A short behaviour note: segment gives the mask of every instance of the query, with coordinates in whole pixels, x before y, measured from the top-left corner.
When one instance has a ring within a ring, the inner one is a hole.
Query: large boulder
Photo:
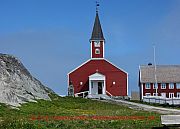
[[[52,93],[53,91],[50,89],[46,87],[38,80],[32,76],[29,72],[23,65],[20,60],[19,60],[15,57],[11,55],[4,54],[0,54],[0,103],[5,103],[14,106],[20,106],[20,104],[31,101],[35,101],[37,99],[51,100],[48,94]]]

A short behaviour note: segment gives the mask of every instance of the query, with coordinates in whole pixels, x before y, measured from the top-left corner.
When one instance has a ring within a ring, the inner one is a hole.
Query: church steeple
[[[103,33],[100,22],[97,7],[96,9],[96,15],[95,19],[92,33],[90,41],[91,43],[91,58],[94,59],[100,59],[104,58],[104,44],[105,40],[103,34]]]
[[[96,13],[96,15],[93,29],[91,37],[90,41],[91,40],[104,40],[103,32],[101,26],[98,14],[97,10]]]

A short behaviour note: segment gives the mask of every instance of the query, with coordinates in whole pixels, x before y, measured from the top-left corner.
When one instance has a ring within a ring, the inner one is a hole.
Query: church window
[[[100,47],[100,41],[95,41],[94,44],[95,47]]]
[[[98,49],[95,49],[95,54],[100,54],[100,49],[96,48]]]

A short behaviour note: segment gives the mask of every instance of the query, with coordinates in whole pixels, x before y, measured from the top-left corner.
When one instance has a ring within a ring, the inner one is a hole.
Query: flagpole
[[[156,60],[156,56],[155,58],[156,54],[156,50],[155,45],[153,46],[154,50],[154,62],[155,74],[154,72],[155,78],[155,82],[156,92],[156,96],[158,96],[158,91],[157,93],[158,87],[157,80],[157,76],[156,71],[157,73]]]

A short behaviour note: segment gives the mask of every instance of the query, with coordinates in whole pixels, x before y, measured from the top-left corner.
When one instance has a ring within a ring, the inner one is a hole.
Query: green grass
[[[18,110],[9,108],[9,107],[1,103],[0,110],[0,129],[62,129],[85,129],[104,128],[108,129],[127,128],[135,128],[139,129],[144,128],[161,127],[160,120],[160,114],[155,113],[151,112],[139,111],[130,109],[127,107],[119,105],[102,102],[94,100],[70,97],[66,97],[50,96],[54,99],[51,101],[40,100],[36,103],[31,102],[24,104]],[[141,120],[134,119],[118,120],[95,120],[91,119],[81,120],[60,120],[54,119],[53,120],[54,116],[66,116],[71,117],[76,116],[85,116],[89,118],[96,116],[117,116],[122,117],[127,116],[128,119],[133,116],[137,117],[138,116],[142,116],[146,118]],[[49,119],[36,119],[39,117],[46,117]],[[147,118],[154,115],[154,119],[149,119]],[[33,117],[37,118],[32,120]]]

